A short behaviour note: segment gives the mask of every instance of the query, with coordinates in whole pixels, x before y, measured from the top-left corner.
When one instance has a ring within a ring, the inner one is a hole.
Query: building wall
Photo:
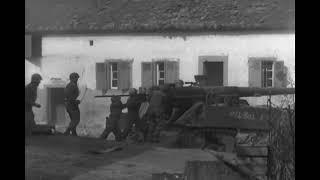
[[[128,35],[124,36],[120,35],[114,36],[57,36],[43,37],[42,42],[42,55],[41,70],[45,79],[54,77],[67,80],[70,72],[78,72],[81,77],[79,84],[82,90],[86,85],[93,95],[99,93],[94,90],[96,86],[95,73],[95,62],[102,62],[106,59],[111,58],[133,58],[133,87],[139,87],[141,84],[141,61],[150,61],[154,58],[180,58],[180,79],[187,81],[194,81],[194,75],[198,74],[198,62],[199,56],[219,56],[223,55],[228,56],[228,85],[241,86],[248,86],[248,57],[255,56],[259,57],[272,56],[284,61],[293,79],[294,79],[295,53],[295,34],[253,34],[247,35],[231,34],[229,35],[202,35],[182,37],[167,37],[158,35],[132,36]],[[89,105],[82,105],[84,109],[88,107],[93,110],[95,105],[100,107],[95,108],[105,112],[108,107],[103,100],[98,100],[86,94]],[[83,117],[97,118],[92,115],[98,112],[91,112]],[[89,45],[89,40],[93,40],[93,46]],[[102,115],[107,113],[101,112]]]
[[[102,62],[108,58],[134,58],[133,69],[133,87],[139,87],[141,83],[141,62],[150,60],[153,58],[162,58],[164,57],[180,59],[180,78],[186,81],[194,81],[193,76],[198,73],[198,57],[209,55],[228,55],[228,81],[229,85],[244,86],[248,86],[248,66],[247,64],[249,56],[276,56],[280,60],[284,60],[290,71],[294,71],[295,57],[295,34],[258,34],[256,35],[213,35],[191,36],[184,39],[179,37],[171,38],[160,36],[89,36],[57,37],[43,37],[43,47],[42,70],[49,76],[58,76],[66,78],[70,72],[75,71],[81,73],[85,69],[86,82],[89,88],[95,88],[95,62]],[[94,46],[89,46],[89,40],[94,40]]]

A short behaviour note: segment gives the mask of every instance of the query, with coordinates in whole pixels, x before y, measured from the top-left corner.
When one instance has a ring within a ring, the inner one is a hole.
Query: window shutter
[[[148,88],[152,86],[153,86],[153,78],[152,73],[153,75],[152,67],[153,67],[151,62],[142,62],[141,65],[141,77],[142,87]]]
[[[96,63],[96,89],[99,90],[106,90],[107,88],[107,81],[106,79],[107,75],[105,63]]]
[[[118,76],[118,82],[119,84],[118,89],[122,89],[121,90],[125,89],[129,89],[131,87],[132,77],[131,79],[132,65],[132,61],[119,61],[118,65],[119,71]]]
[[[167,60],[169,61],[165,61],[165,83],[173,83],[177,80],[179,79],[179,61],[171,61]]]
[[[287,83],[287,75],[285,70],[284,61],[278,61],[274,62],[274,87],[286,87]]]
[[[152,83],[153,87],[155,85],[157,85],[157,65],[155,60],[152,60],[151,66],[152,70]]]
[[[248,81],[249,87],[261,87],[262,80],[261,79],[261,60],[254,58],[249,58],[248,62],[249,70],[249,83]]]

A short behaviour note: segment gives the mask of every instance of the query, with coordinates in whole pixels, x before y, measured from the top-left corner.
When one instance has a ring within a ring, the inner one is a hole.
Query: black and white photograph
[[[25,0],[25,180],[295,180],[295,0]]]

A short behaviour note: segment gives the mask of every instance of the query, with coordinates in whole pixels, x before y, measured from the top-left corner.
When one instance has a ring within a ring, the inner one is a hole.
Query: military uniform
[[[33,105],[34,106],[38,108],[42,107],[38,104],[36,103],[37,95],[37,89],[42,79],[41,75],[36,73],[32,75],[31,79],[31,83],[26,86],[25,89],[25,133],[26,137],[31,135],[32,134],[32,130],[33,128],[36,124],[34,120],[34,114],[32,110]]]
[[[76,130],[76,128],[80,121],[80,117],[79,102],[77,99],[79,95],[79,89],[76,82],[70,81],[72,82],[68,83],[65,89],[65,99],[66,109],[70,117],[71,121],[65,133],[66,134],[70,134],[70,132],[74,135],[76,136],[77,135]]]
[[[166,109],[164,105],[165,103],[165,94],[162,92],[158,90],[152,92],[152,95],[150,101],[149,107],[146,115],[148,120],[147,123],[148,126],[147,131],[147,141],[155,142],[159,142],[160,134],[160,133],[163,128],[165,124],[166,114]]]
[[[128,110],[128,126],[123,134],[123,137],[126,137],[132,130],[133,124],[135,124],[135,128],[137,132],[143,131],[144,127],[145,126],[143,122],[139,117],[139,109],[141,104],[144,100],[145,97],[144,96],[134,95],[132,96],[130,96],[127,101],[126,106]]]
[[[124,105],[122,103],[120,98],[118,97],[112,97],[111,100],[112,102],[110,106],[110,113],[109,118],[106,118],[106,128],[100,137],[104,139],[107,138],[110,133],[113,132],[115,136],[116,141],[117,141],[121,140],[119,127],[118,126],[118,121],[119,121],[121,116],[122,110],[124,107]]]
[[[32,129],[36,124],[34,120],[34,114],[32,110],[32,105],[33,107],[35,103],[37,98],[37,86],[33,85],[35,84],[29,83],[25,88],[25,134],[26,136],[30,136],[32,133]]]

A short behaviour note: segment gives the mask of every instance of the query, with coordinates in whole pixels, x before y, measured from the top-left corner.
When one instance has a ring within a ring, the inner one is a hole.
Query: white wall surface
[[[198,57],[208,55],[228,55],[228,79],[229,85],[244,86],[248,86],[248,66],[247,64],[249,56],[276,56],[280,60],[284,60],[286,65],[293,73],[295,62],[295,34],[257,34],[255,35],[208,35],[190,36],[185,39],[179,37],[171,38],[160,36],[94,36],[50,37],[44,37],[43,42],[43,49],[42,70],[46,75],[51,77],[55,76],[65,78],[67,78],[70,72],[75,71],[81,74],[85,68],[84,78],[89,88],[95,89],[95,62],[102,62],[108,58],[134,58],[133,69],[133,86],[138,88],[141,84],[141,61],[149,61],[153,58],[180,58],[180,78],[185,81],[194,81],[193,75],[198,74]],[[89,46],[89,40],[94,40],[94,46]]]

